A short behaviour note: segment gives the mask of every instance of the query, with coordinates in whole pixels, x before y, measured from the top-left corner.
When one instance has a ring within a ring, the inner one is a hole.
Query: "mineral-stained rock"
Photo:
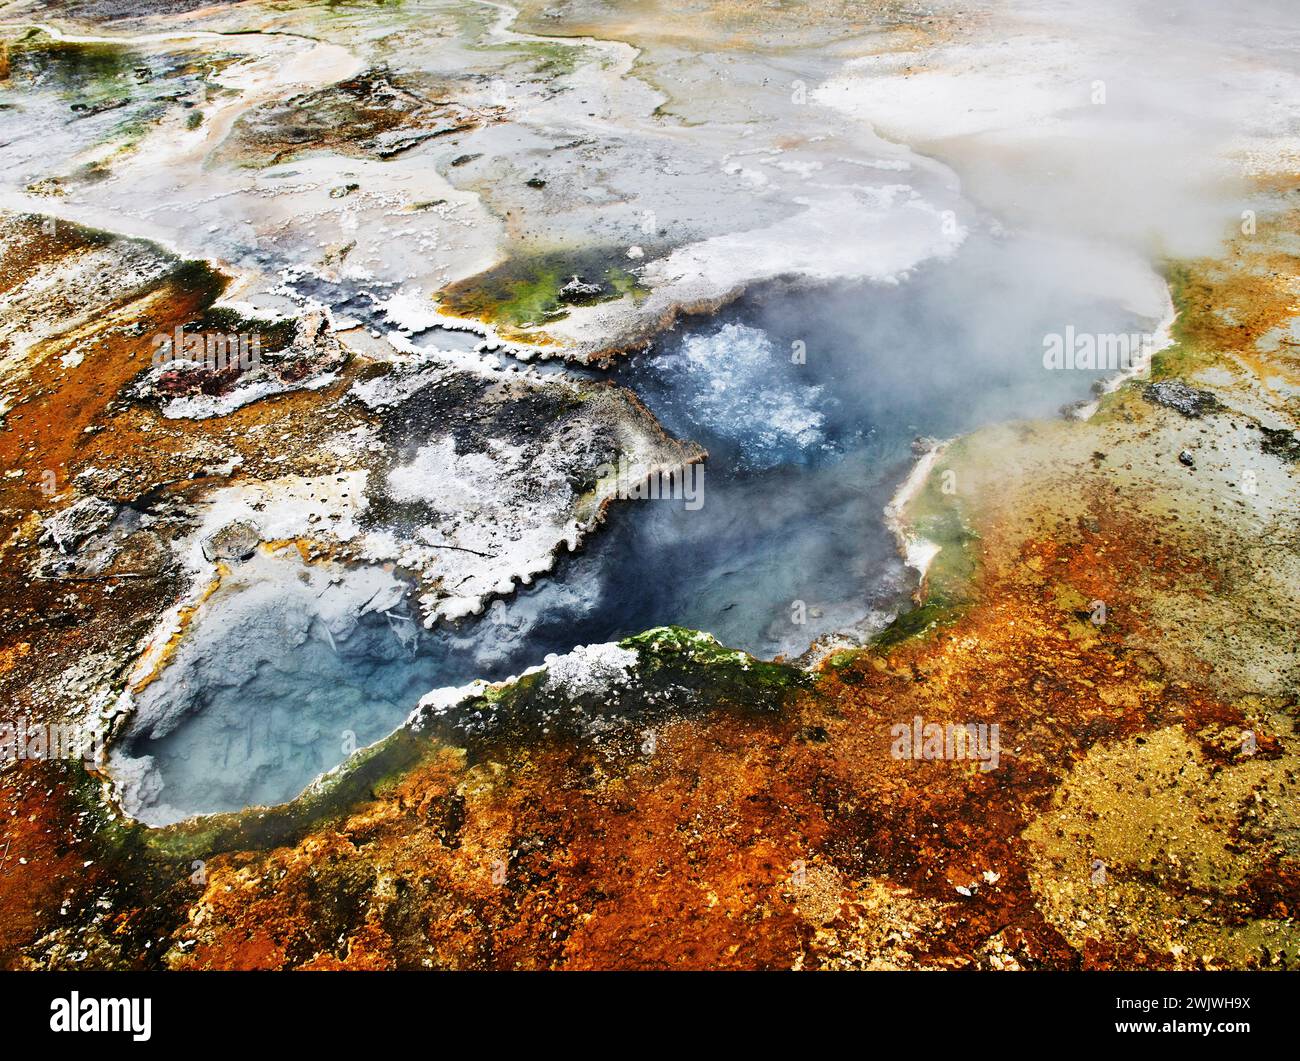
[[[452,100],[441,99],[442,87],[375,69],[317,91],[262,105],[240,119],[235,128],[236,141],[247,156],[270,163],[292,157],[300,152],[331,148],[356,155],[389,159],[426,140],[472,128],[496,116],[496,112],[475,110]]]
[[[297,382],[319,373],[337,370],[347,361],[347,354],[334,334],[327,315],[318,310],[309,310],[298,318],[292,339],[287,348],[280,351],[272,350],[267,353],[267,358],[272,364],[277,375],[285,382]]]
[[[210,343],[220,339],[220,357],[184,351],[172,359],[163,359],[142,376],[132,392],[138,400],[161,402],[165,416],[173,418],[206,418],[222,415],[253,401],[299,387],[311,387],[327,381],[349,358],[332,329],[328,315],[318,310],[308,310],[294,320],[278,321],[246,320],[230,312],[218,312],[197,324],[198,338]]]
[[[202,542],[203,555],[210,561],[244,560],[253,555],[261,539],[260,531],[251,523],[237,520],[225,525]]]
[[[607,471],[621,453],[632,465],[674,467],[702,459],[703,450],[668,439],[647,411],[621,388],[554,377],[524,377],[487,365],[465,370],[430,353],[422,363],[374,368],[349,391],[349,403],[380,416],[377,449],[364,458],[371,471],[365,485],[365,507],[357,518],[365,534],[356,538],[358,554],[368,559],[395,562],[419,574],[420,606],[427,624],[477,613],[488,598],[508,594],[517,582],[550,570],[560,549],[573,549],[601,520],[617,489]]]
[[[82,499],[45,521],[43,539],[51,542],[62,552],[74,551],[85,539],[103,530],[111,524],[117,513],[117,507],[97,497],[91,496]]]

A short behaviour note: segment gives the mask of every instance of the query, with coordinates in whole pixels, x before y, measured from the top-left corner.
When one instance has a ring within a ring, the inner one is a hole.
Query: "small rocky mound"
[[[374,69],[321,90],[262,105],[239,119],[235,133],[242,153],[266,164],[273,164],[308,150],[333,149],[364,156],[389,159],[428,139],[472,129],[499,115],[499,109],[475,109],[451,100],[430,99],[429,92],[439,94],[436,88],[399,78],[387,71]]]
[[[117,515],[117,507],[97,497],[91,496],[82,499],[46,520],[41,541],[52,544],[65,554],[76,549],[83,541],[107,528]]]
[[[241,561],[249,559],[254,553],[261,539],[260,530],[248,522],[236,520],[224,525],[202,542],[203,555],[209,562],[226,561]]]
[[[581,305],[588,304],[600,300],[605,294],[604,289],[598,284],[587,282],[581,277],[575,274],[567,283],[560,288],[559,295],[560,301],[568,304]]]
[[[1188,418],[1196,418],[1218,410],[1220,405],[1216,398],[1209,392],[1193,388],[1179,381],[1161,381],[1148,384],[1144,389],[1143,396],[1149,402],[1171,408]]]

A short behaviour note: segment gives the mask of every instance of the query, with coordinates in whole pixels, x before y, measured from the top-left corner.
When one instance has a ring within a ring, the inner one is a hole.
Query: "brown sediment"
[[[69,889],[69,883],[83,873],[86,853],[77,851],[70,840],[78,807],[71,793],[62,788],[50,793],[41,785],[24,784],[31,773],[46,773],[45,764],[21,764],[10,767],[0,779],[0,798],[11,813],[6,814],[0,845],[0,923],[6,927],[0,934],[0,965],[12,969],[21,963],[23,942],[39,937],[58,923],[59,911]]]
[[[186,323],[203,310],[219,294],[220,282],[200,268],[180,267],[156,286],[124,291],[112,302],[78,306],[52,305],[45,309],[82,322],[46,341],[17,380],[5,380],[6,390],[16,385],[20,396],[5,415],[0,435],[0,459],[7,471],[22,470],[22,479],[6,478],[4,488],[17,494],[3,506],[9,512],[40,506],[49,501],[41,490],[46,470],[54,473],[54,489],[62,494],[93,432],[101,429],[109,405],[126,383],[148,366],[148,336]],[[61,222],[54,235],[44,235],[42,218],[13,218],[15,227],[31,230],[14,238],[0,274],[0,293],[6,293],[36,271],[56,266],[102,244],[103,237]],[[74,351],[85,355],[75,368],[64,368],[59,358]]]

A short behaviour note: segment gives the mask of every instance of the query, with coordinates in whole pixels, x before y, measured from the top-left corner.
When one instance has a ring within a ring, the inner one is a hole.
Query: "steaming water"
[[[908,468],[916,435],[951,436],[990,420],[1047,415],[1087,394],[1097,373],[1044,371],[1042,337],[1071,323],[1080,331],[1134,332],[1153,323],[1073,291],[1067,262],[1056,268],[1027,268],[1024,247],[988,240],[971,242],[954,261],[932,266],[901,284],[813,292],[768,288],[712,318],[691,321],[615,372],[616,379],[635,390],[674,435],[699,441],[709,450],[701,509],[666,500],[621,503],[584,552],[563,558],[554,574],[460,627],[417,633],[418,624],[368,615],[349,636],[329,642],[306,617],[268,593],[260,605],[266,616],[223,623],[216,601],[209,630],[258,629],[257,664],[251,676],[232,677],[179,656],[171,668],[188,668],[169,694],[192,696],[192,708],[170,732],[127,738],[130,755],[151,757],[164,785],[154,821],[287,800],[349,752],[392,731],[430,688],[508,676],[578,644],[610,640],[670,622],[698,628],[760,656],[800,653],[823,632],[880,626],[911,589],[881,511]],[[794,623],[794,602],[803,602],[806,622]]]

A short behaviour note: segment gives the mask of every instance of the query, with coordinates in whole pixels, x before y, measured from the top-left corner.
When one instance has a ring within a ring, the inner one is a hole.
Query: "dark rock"
[[[1194,455],[1188,450],[1184,449],[1179,453],[1178,458],[1180,463],[1190,468],[1195,468]]]
[[[561,301],[571,304],[578,304],[587,303],[599,299],[605,292],[600,285],[587,282],[576,274],[559,290],[559,297]]]
[[[1291,462],[1300,462],[1300,433],[1281,429],[1269,428],[1261,425],[1259,429],[1261,433],[1260,448],[1264,452]]]
[[[1143,397],[1149,402],[1171,408],[1188,418],[1196,418],[1219,409],[1220,405],[1216,398],[1209,392],[1192,388],[1179,381],[1161,381],[1149,384],[1144,388]]]

